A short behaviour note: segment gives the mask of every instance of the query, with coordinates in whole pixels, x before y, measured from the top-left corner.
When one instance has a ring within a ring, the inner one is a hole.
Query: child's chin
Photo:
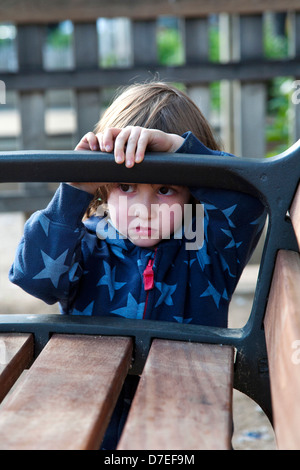
[[[134,239],[130,239],[133,244],[137,246],[142,247],[148,248],[156,246],[160,241],[160,239],[142,238],[132,238]]]

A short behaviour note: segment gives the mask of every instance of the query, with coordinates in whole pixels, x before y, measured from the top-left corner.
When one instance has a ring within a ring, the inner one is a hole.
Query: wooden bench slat
[[[300,250],[300,185],[299,183],[290,211],[290,214],[292,222],[295,232],[298,243]]]
[[[300,435],[299,431],[300,411],[299,391],[300,387],[300,258],[298,253],[281,250],[278,254],[264,322],[268,355],[274,424],[277,443],[279,449],[300,449]]]
[[[13,385],[25,368],[29,366],[33,359],[33,351],[34,347],[33,340],[33,336],[30,334],[6,333],[8,334],[2,333],[0,336],[0,402],[2,401]]]
[[[0,448],[9,450],[14,449],[55,449],[59,450],[82,449],[98,449],[100,445],[114,406],[131,363],[132,351],[132,342],[131,338],[70,335],[54,335],[31,367],[22,383],[14,391],[1,410],[0,419]]]
[[[118,450],[141,449],[157,449],[164,450],[185,449],[231,449],[232,417],[233,359],[233,348],[226,346],[203,344],[187,342],[160,340],[154,340],[135,396],[133,401],[131,410],[118,446]]]

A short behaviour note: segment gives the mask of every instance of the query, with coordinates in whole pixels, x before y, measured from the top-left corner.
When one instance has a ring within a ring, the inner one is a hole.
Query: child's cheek
[[[128,223],[127,214],[128,207],[127,206],[127,200],[126,196],[112,196],[108,201],[108,205],[110,217],[113,224],[122,234],[127,235],[127,227]]]
[[[183,209],[180,204],[176,204],[172,206],[172,210],[168,209],[163,213],[162,212],[161,222],[162,220],[162,225],[161,229],[162,239],[169,239],[173,233],[177,231],[182,225],[183,221]]]
[[[123,211],[118,208],[116,211],[116,218],[115,225],[119,232],[125,236],[127,237],[128,233],[128,220],[127,213]]]

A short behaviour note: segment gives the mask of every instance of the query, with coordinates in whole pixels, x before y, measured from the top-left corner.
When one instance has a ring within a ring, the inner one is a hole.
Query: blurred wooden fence
[[[210,2],[199,0],[159,0],[150,2],[146,0],[99,0],[71,1],[16,0],[0,4],[0,22],[9,22],[17,25],[17,71],[0,73],[0,78],[5,84],[7,91],[17,91],[21,125],[20,148],[25,149],[49,149],[49,140],[45,131],[45,92],[51,90],[73,90],[76,114],[72,145],[97,122],[103,103],[102,91],[137,81],[148,80],[158,75],[161,79],[185,84],[190,95],[210,120],[210,83],[221,81],[220,134],[226,150],[246,157],[263,157],[266,152],[265,127],[266,121],[267,83],[277,76],[289,76],[296,80],[300,75],[300,4],[299,0],[271,1],[217,0]],[[104,68],[99,65],[97,18],[129,17],[130,23],[131,62],[125,66]],[[65,20],[72,20],[74,29],[73,52],[73,69],[47,70],[44,63],[43,52],[47,24],[59,22]],[[184,36],[184,64],[175,66],[159,65],[157,50],[157,18],[162,15],[180,17]],[[284,9],[288,13],[290,37],[290,56],[281,60],[270,60],[265,57],[263,28],[265,11],[280,12]],[[0,197],[0,211],[32,211],[44,206],[50,195],[49,188],[36,184],[27,184],[16,192],[2,193]],[[210,61],[209,48],[210,22],[212,14],[219,15],[221,53],[220,62]],[[294,140],[300,137],[300,106],[294,105],[294,117],[291,123],[291,130]]]

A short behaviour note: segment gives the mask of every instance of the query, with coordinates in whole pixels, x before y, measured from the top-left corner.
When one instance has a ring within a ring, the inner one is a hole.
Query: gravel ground
[[[0,314],[27,313],[27,314],[42,313],[58,313],[57,306],[49,306],[38,300],[33,298],[25,293],[20,289],[9,282],[7,278],[8,271],[14,256],[15,250],[22,234],[24,219],[22,213],[4,213],[0,215],[0,237],[1,241],[0,250]],[[257,404],[247,397],[234,389],[233,402],[234,428],[233,445],[234,450],[272,450],[276,448],[274,438],[274,434],[269,422],[265,415]],[[245,324],[251,309],[253,294],[257,273],[257,266],[253,265],[246,269],[232,301],[230,312],[230,327],[239,327]]]

